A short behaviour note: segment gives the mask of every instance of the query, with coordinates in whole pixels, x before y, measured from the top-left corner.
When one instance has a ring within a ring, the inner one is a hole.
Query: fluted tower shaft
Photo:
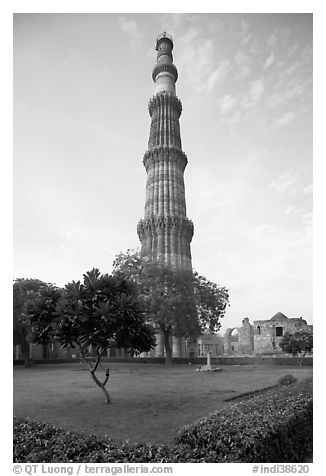
[[[181,102],[176,96],[175,84],[178,77],[177,69],[173,63],[172,53],[173,45],[172,37],[164,33],[158,37],[156,45],[157,55],[157,62],[153,70],[152,77],[155,84],[154,96],[149,101],[149,112],[151,120],[148,148],[144,155],[143,161],[147,174],[146,193],[144,217],[138,224],[137,230],[141,245],[141,252],[153,259],[161,260],[179,269],[192,269],[190,244],[193,236],[193,225],[186,215],[186,207],[184,177],[184,171],[187,164],[187,158],[182,149],[179,120],[182,110]]]

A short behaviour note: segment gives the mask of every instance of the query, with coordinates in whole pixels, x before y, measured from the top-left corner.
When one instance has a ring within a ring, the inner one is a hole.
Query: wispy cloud
[[[264,68],[265,70],[269,68],[269,67],[273,65],[275,58],[275,56],[273,52],[268,56],[268,57],[265,62],[263,66],[263,70]]]
[[[248,119],[251,115],[253,111],[260,101],[262,97],[265,88],[263,80],[259,79],[251,82],[248,91],[242,98],[239,94],[235,96],[228,94],[224,95],[217,103],[223,117],[222,122],[223,122],[232,128],[241,121]],[[235,106],[237,107],[235,111]]]
[[[118,23],[121,27],[122,31],[128,35],[131,43],[131,46],[134,48],[138,45],[141,40],[143,36],[143,32],[141,30],[138,26],[135,20],[130,20],[125,17],[118,17]]]
[[[229,60],[223,59],[216,63],[216,57],[214,43],[212,40],[205,37],[200,30],[191,26],[178,36],[178,50],[176,60],[177,67],[183,79],[183,84],[190,88],[193,94],[199,94],[212,91],[217,84],[225,80],[231,68],[231,64]]]
[[[173,36],[176,32],[186,24],[195,21],[195,19],[192,14],[176,13],[161,13],[157,14],[154,14],[159,24],[162,31],[166,31]]]
[[[242,42],[245,46],[246,45],[251,41],[253,37],[252,33],[250,33],[244,37]]]
[[[217,68],[212,71],[208,77],[207,82],[207,88],[210,92],[218,82],[225,79],[230,69],[230,62],[229,60],[225,60],[220,62],[219,63],[217,67]]]
[[[310,184],[305,187],[304,186],[303,193],[306,194],[311,194],[313,191],[313,185],[312,183]]]
[[[256,80],[251,82],[248,94],[243,98],[242,103],[243,108],[248,109],[248,108],[252,108],[257,105],[260,100],[264,90],[264,84],[263,80],[259,79],[261,80]]]
[[[283,213],[285,214],[283,215],[304,215],[304,213],[305,211],[301,208],[296,207],[292,205],[288,205],[290,206],[286,207]]]
[[[271,225],[263,225],[251,230],[247,235],[250,241],[255,244],[256,252],[261,258],[260,260],[248,275],[249,280],[251,278],[256,288],[267,286],[268,281],[276,281],[281,289],[282,283],[297,287],[300,283],[304,284],[304,278],[306,274],[312,271],[311,240],[312,230],[311,225],[305,224],[297,230],[277,228]],[[306,283],[304,288],[306,291]]]
[[[229,94],[228,94],[224,96],[218,101],[218,104],[222,115],[231,111],[234,107],[237,101],[235,97],[234,97]]]
[[[275,48],[278,42],[278,36],[276,32],[272,32],[268,37],[266,41],[269,46]]]
[[[294,79],[288,83],[288,87],[284,95],[288,98],[295,98],[307,93],[309,87],[309,90],[312,84],[312,77],[305,80],[298,78]]]
[[[293,120],[296,116],[297,115],[293,112],[291,111],[285,113],[281,116],[275,119],[275,121],[274,121],[277,126],[284,126],[288,124],[293,121]]]
[[[284,104],[286,101],[285,95],[277,92],[271,94],[267,97],[266,104],[268,108],[272,109],[279,106]]]
[[[201,93],[206,87],[208,78],[214,69],[214,50],[213,43],[211,39],[202,38],[198,29],[190,27],[181,35],[178,35],[178,49],[176,61],[179,71],[182,76],[184,84],[191,88],[194,93]]]
[[[302,188],[300,183],[300,179],[299,172],[294,170],[289,170],[282,174],[278,177],[272,180],[270,184],[271,188],[280,194],[294,195]]]
[[[239,49],[236,54],[234,60],[238,68],[240,78],[245,78],[249,76],[251,74],[251,70],[250,66],[251,62],[250,57],[240,49]]]

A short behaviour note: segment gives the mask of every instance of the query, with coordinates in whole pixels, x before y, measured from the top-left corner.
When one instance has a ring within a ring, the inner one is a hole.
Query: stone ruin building
[[[244,318],[241,327],[227,329],[224,336],[224,355],[272,354],[283,352],[282,351],[279,344],[283,336],[286,332],[293,333],[304,328],[313,329],[302,317],[298,318],[289,318],[280,312],[278,312],[273,317],[268,320],[255,320],[251,326],[248,317]]]

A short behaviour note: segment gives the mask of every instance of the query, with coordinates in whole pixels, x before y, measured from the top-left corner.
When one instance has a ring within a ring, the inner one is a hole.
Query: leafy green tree
[[[193,277],[192,272],[175,269],[165,263],[158,261],[154,261],[145,263],[141,276],[141,281],[142,289],[147,307],[150,322],[154,323],[156,329],[162,333],[163,337],[167,364],[172,363],[172,349],[170,343],[172,336],[181,337],[194,337],[200,335],[200,326],[197,318],[193,288]]]
[[[147,258],[142,256],[139,251],[128,250],[127,252],[118,254],[113,264],[113,274],[133,280],[136,284],[138,291],[145,303],[148,316],[150,320],[155,326],[156,330],[161,332],[164,337],[164,345],[168,364],[172,361],[172,350],[170,344],[170,336],[198,337],[206,328],[216,332],[220,327],[220,320],[224,315],[229,297],[227,289],[216,285],[197,273],[191,271],[179,270],[172,267],[161,261],[151,261]]]
[[[208,329],[212,332],[217,332],[221,326],[220,319],[224,317],[226,309],[229,304],[229,293],[227,288],[218,285],[208,280],[196,272],[194,274],[194,292],[197,315],[199,320],[201,331]]]
[[[125,253],[121,252],[117,254],[113,262],[113,275],[122,277],[126,279],[132,279],[137,285],[141,285],[141,276],[145,266],[150,260],[143,256],[138,249],[136,250],[128,249]]]
[[[108,403],[110,402],[109,394],[105,387],[109,379],[109,369],[106,369],[104,380],[100,380],[96,374],[103,355],[112,344],[125,348],[130,352],[141,352],[151,350],[155,345],[154,329],[144,322],[144,309],[132,282],[116,276],[101,275],[98,269],[94,269],[83,275],[83,283],[74,281],[66,285],[62,295],[45,292],[34,305],[29,314],[33,332],[33,341],[40,344],[56,341],[64,348],[79,349],[81,358],[87,365],[93,380],[103,392]],[[96,355],[95,361],[89,362],[89,351],[90,347],[94,348]]]
[[[28,316],[28,309],[34,301],[40,298],[41,294],[44,290],[54,288],[54,285],[45,282],[37,279],[18,278],[14,280],[13,287],[13,341],[14,345],[20,345],[22,354],[25,362],[25,366],[30,366],[32,363],[30,357],[29,346],[31,338],[31,333],[30,322]]]
[[[295,357],[297,357],[299,365],[302,366],[303,360],[307,353],[312,351],[313,347],[313,332],[309,329],[302,329],[297,331],[292,334],[287,332],[283,335],[282,339],[279,344],[283,352],[290,353]]]

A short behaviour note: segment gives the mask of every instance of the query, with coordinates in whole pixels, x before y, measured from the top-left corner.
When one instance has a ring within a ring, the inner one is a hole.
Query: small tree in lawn
[[[294,356],[293,357],[297,356],[299,365],[302,366],[303,360],[307,353],[312,351],[313,347],[313,335],[311,331],[307,329],[302,329],[297,331],[292,334],[288,332],[284,334],[282,339],[279,344],[283,352],[290,353]]]
[[[48,296],[42,296],[30,311],[30,319],[33,327],[34,342],[45,343],[55,339],[62,347],[78,348],[82,359],[87,364],[92,378],[104,393],[108,404],[110,401],[109,393],[105,388],[109,378],[109,370],[107,368],[103,382],[96,375],[102,356],[113,343],[119,347],[125,348],[130,352],[141,352],[151,350],[155,345],[154,330],[145,321],[143,306],[136,293],[132,282],[106,274],[102,276],[97,268],[84,274],[83,282],[72,282],[66,285],[63,291],[63,295],[58,299],[56,295]],[[91,345],[95,350],[96,356],[94,363],[88,360],[88,351]]]

